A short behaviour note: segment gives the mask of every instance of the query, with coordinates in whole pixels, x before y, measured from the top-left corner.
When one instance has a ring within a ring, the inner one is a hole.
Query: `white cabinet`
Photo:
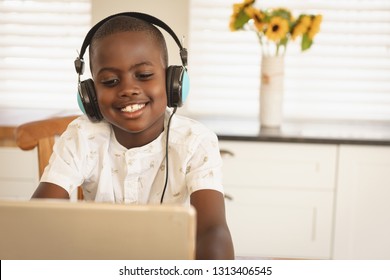
[[[339,171],[337,183],[337,194],[335,224],[334,259],[390,259],[390,147],[378,146],[355,146],[341,145],[339,155]]]
[[[226,141],[220,141],[220,148],[229,152],[224,157],[224,184],[227,197],[233,197],[226,200],[227,217],[234,243],[237,257],[265,257],[339,259],[390,259],[390,146],[380,146],[335,144],[281,143],[238,141]]]
[[[0,147],[0,198],[13,199],[29,199],[38,185],[38,166],[37,153],[36,149],[29,151],[23,151],[16,147]]]
[[[337,153],[337,145],[303,144],[297,144],[233,141],[220,141],[220,148],[229,152],[224,158],[224,185],[227,196],[233,199],[226,201],[227,217],[237,256],[246,257],[318,258],[327,259],[331,257],[332,237],[332,226]]]

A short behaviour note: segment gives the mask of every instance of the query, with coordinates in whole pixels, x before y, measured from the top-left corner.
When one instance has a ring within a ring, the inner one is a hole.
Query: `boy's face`
[[[91,58],[92,74],[100,110],[105,119],[113,125],[117,138],[129,136],[129,133],[133,135],[143,135],[151,141],[159,135],[163,129],[164,115],[167,104],[165,77],[166,70],[163,60],[162,53],[156,42],[144,32],[120,32],[98,40],[94,44],[94,51]]]

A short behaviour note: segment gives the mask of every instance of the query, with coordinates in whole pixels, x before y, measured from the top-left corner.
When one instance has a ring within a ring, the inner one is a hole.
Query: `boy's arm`
[[[234,259],[234,250],[230,232],[227,225],[225,215],[225,206],[223,193],[213,190],[198,190],[191,194],[191,203],[195,208],[197,212],[197,226],[196,259],[221,259],[223,260]]]
[[[61,187],[55,184],[45,182],[41,182],[38,187],[35,191],[32,197],[33,198],[56,198],[69,199],[69,195],[67,191]]]

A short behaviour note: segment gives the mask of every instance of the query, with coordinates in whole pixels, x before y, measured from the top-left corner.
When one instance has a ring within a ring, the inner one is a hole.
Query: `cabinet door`
[[[382,147],[354,146],[342,145],[340,148],[339,171],[337,191],[334,258],[337,259],[390,259],[390,147]]]
[[[29,151],[23,151],[18,148],[12,147],[0,147],[0,198],[15,199],[29,199],[38,185],[38,162],[36,149]]]
[[[237,256],[248,257],[316,258],[327,259],[331,257],[331,247],[333,208],[337,146],[333,145],[301,144],[266,143],[221,141],[220,147],[228,156],[224,157],[224,183],[226,195],[232,199],[226,201],[227,217]]]
[[[305,258],[314,259],[329,259],[331,254],[332,213],[333,201],[333,194],[329,192],[288,191],[246,188],[226,188],[226,192],[234,198],[226,203],[227,219],[231,232],[237,256],[247,257]]]

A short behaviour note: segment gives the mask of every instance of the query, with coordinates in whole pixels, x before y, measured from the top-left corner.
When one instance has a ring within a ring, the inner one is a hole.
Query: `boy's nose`
[[[128,77],[122,80],[122,86],[120,90],[120,96],[124,96],[137,95],[141,93],[141,89],[138,83],[135,79]]]

